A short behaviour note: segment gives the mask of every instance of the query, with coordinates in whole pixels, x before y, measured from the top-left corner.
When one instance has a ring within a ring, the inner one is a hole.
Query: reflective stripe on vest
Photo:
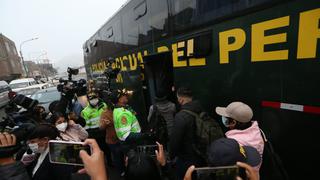
[[[134,114],[128,110],[127,110],[124,108],[117,108],[113,110],[114,124],[117,136],[120,140],[125,141],[125,140],[129,135],[132,132],[138,133],[141,132],[141,129],[138,121]]]
[[[89,129],[98,128],[99,126],[100,116],[86,120],[86,124],[85,129]]]
[[[86,124],[85,129],[89,129],[98,128],[99,126],[100,117],[102,113],[107,107],[108,106],[104,103],[101,103],[103,104],[99,106],[100,108],[101,109],[94,108],[89,105],[84,109],[81,113],[83,117],[86,121]]]

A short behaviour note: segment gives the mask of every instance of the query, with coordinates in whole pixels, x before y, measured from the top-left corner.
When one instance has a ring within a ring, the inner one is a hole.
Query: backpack
[[[151,116],[149,124],[149,128],[154,134],[155,140],[166,147],[166,145],[168,141],[168,132],[165,118],[162,116],[157,106],[155,105],[153,105],[152,115]]]
[[[183,111],[195,117],[195,132],[196,138],[194,144],[192,145],[194,150],[197,154],[200,157],[205,161],[207,161],[207,147],[214,141],[220,138],[224,137],[224,135],[222,129],[216,120],[209,116],[209,114],[205,112],[201,112],[200,114],[187,110],[183,109],[182,111]]]
[[[261,175],[260,179],[263,180],[287,180],[290,178],[289,177],[286,171],[278,154],[275,152],[273,147],[271,143],[266,137],[265,133],[260,129],[261,134],[264,142],[264,148],[262,160],[262,164],[260,170],[260,175]]]

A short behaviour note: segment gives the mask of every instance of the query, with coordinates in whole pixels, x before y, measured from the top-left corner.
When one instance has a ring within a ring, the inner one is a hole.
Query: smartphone
[[[89,154],[91,154],[91,147],[88,145],[84,145],[84,143],[82,142],[72,142],[64,141],[50,140],[49,143],[49,158],[51,163],[61,164],[72,165],[83,166],[83,163],[79,155],[80,150],[85,150]]]
[[[195,178],[198,180],[235,180],[237,176],[240,176],[241,178],[242,174],[241,171],[238,166],[234,165],[236,166],[229,166],[211,167],[207,167],[195,168],[193,176],[193,178]]]
[[[156,157],[156,155],[155,151],[158,150],[158,146],[156,145],[144,145],[142,146],[137,146],[137,151],[138,153],[142,153],[148,155],[152,157]]]

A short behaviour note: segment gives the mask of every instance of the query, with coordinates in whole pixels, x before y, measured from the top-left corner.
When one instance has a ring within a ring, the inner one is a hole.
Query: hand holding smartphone
[[[64,141],[50,140],[49,143],[49,154],[50,162],[53,163],[59,164],[74,165],[83,166],[83,163],[79,155],[80,151],[80,150],[84,150],[89,154],[91,154],[91,147],[88,145],[84,145],[84,143],[82,142],[72,142]]]
[[[156,155],[155,151],[158,150],[159,152],[158,145],[144,145],[142,146],[137,146],[137,151],[138,153],[142,153],[148,155],[152,157],[156,157]]]
[[[243,169],[238,166],[234,165],[236,166],[229,166],[211,167],[207,167],[195,168],[193,172],[193,177],[196,177],[196,180],[235,180],[238,175],[244,179],[247,177],[244,177],[245,173],[245,171],[243,175]]]

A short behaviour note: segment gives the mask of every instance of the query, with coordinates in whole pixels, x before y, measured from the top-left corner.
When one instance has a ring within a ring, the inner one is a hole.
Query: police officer
[[[102,102],[95,93],[90,93],[89,95],[88,93],[88,98],[89,102],[87,106],[81,112],[81,116],[85,119],[86,123],[85,129],[88,131],[89,135],[89,137],[93,137],[91,133],[90,135],[90,131],[93,132],[97,129],[98,131],[99,127],[99,122],[101,114],[107,107],[106,103]]]
[[[88,94],[88,98],[89,102],[87,106],[81,112],[81,116],[85,119],[86,123],[85,129],[86,129],[88,133],[90,138],[96,139],[97,142],[102,150],[105,152],[108,164],[112,167],[112,163],[110,151],[105,141],[105,134],[104,132],[100,130],[99,125],[100,121],[100,117],[102,113],[106,108],[107,110],[107,104],[102,101],[95,92],[92,92]]]
[[[116,90],[112,92],[111,96],[111,100],[114,105],[113,116],[114,120],[114,124],[117,136],[121,141],[126,141],[127,137],[132,133],[140,133],[141,131],[140,125],[136,117],[134,112],[130,109],[128,109],[129,106],[127,105],[129,96],[130,96],[130,91],[128,92],[125,90]]]
[[[152,134],[148,133],[141,133],[141,128],[139,122],[136,117],[134,112],[129,109],[128,110],[126,105],[122,103],[121,102],[121,101],[125,95],[127,98],[130,94],[126,93],[126,91],[122,91],[116,90],[118,91],[113,91],[111,95],[111,100],[115,105],[113,112],[113,117],[115,130],[118,138],[121,142],[123,149],[124,152],[128,151],[128,150],[133,148],[138,145],[143,143],[148,140],[152,137]]]
[[[132,112],[128,110],[123,107],[119,107],[114,109],[113,114],[114,120],[114,124],[117,136],[121,141],[125,141],[130,134],[131,133],[140,133],[141,131],[141,129],[138,121],[136,117]]]

